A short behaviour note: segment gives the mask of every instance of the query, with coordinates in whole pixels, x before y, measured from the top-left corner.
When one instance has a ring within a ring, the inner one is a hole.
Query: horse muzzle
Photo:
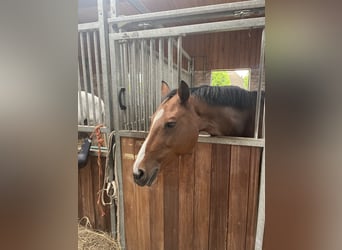
[[[159,168],[154,168],[151,172],[150,174],[149,174],[144,171],[140,169],[139,169],[137,174],[135,173],[133,173],[133,176],[134,182],[140,186],[146,186],[144,185],[151,186],[156,178],[159,171]]]

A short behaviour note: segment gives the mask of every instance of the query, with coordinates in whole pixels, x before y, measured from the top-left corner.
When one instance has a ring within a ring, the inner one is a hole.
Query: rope
[[[100,201],[101,201],[101,193],[100,195],[101,189],[101,179],[102,173],[101,154],[101,147],[103,146],[104,142],[104,140],[101,133],[101,127],[103,127],[103,124],[98,124],[94,129],[94,130],[90,136],[91,140],[94,135],[95,135],[97,140],[98,150],[97,165],[98,163],[99,179],[98,181],[99,185],[99,190],[98,195],[97,204],[100,210],[102,218],[104,215],[105,217],[105,212],[103,207]]]

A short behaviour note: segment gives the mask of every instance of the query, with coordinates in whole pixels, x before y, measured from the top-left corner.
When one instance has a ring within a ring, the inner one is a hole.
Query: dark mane
[[[229,106],[240,109],[249,108],[255,106],[256,104],[257,91],[248,91],[236,86],[226,86],[222,87],[214,86],[201,86],[199,87],[190,88],[190,91],[193,96],[211,105],[216,106]],[[172,97],[177,94],[177,89],[173,89],[175,90],[170,91],[163,101],[166,100],[166,101]],[[262,96],[262,102],[264,98],[264,90],[261,94]]]

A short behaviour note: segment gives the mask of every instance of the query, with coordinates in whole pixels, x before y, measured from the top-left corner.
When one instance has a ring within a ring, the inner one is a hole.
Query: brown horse
[[[133,176],[134,180],[138,185],[142,186],[146,185],[150,186],[156,178],[161,166],[169,163],[180,155],[191,153],[198,139],[199,132],[204,131],[213,136],[229,136],[252,137],[254,132],[254,122],[257,92],[255,91],[251,92],[237,87],[217,87],[203,86],[190,89],[184,81],[181,81],[178,89],[171,91],[166,83],[162,81],[162,95],[164,99],[152,117],[152,122],[149,133],[138,154],[133,167]],[[262,93],[262,103],[263,105],[264,97],[264,93]]]

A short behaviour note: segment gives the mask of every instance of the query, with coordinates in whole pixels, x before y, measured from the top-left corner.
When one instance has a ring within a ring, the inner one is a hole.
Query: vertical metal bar
[[[80,65],[78,63],[78,102],[79,108],[78,112],[80,113],[81,121],[82,123],[79,125],[84,125],[83,123],[84,119],[83,112],[83,104],[81,88],[80,77],[80,73],[79,69]]]
[[[114,126],[115,118],[118,118],[118,112],[111,112],[116,108],[118,110],[117,105],[113,106],[112,99],[116,104],[115,99],[117,102],[117,95],[118,91],[114,82],[113,96],[111,99],[112,92],[112,88],[110,76],[111,74],[116,76],[116,66],[113,62],[114,66],[111,72],[109,67],[111,67],[110,60],[110,54],[115,55],[115,51],[112,50],[113,54],[108,52],[110,52],[109,47],[108,24],[107,19],[108,19],[106,10],[107,10],[107,0],[97,0],[98,13],[99,33],[100,44],[101,60],[102,77],[103,89],[103,94],[105,106],[105,123],[108,129],[111,131],[114,129],[118,130],[118,121]],[[120,239],[121,247],[125,250],[125,233],[124,226],[123,203],[123,199],[122,192],[119,192],[119,197],[120,215],[117,217],[120,218]],[[112,235],[115,239],[118,234],[116,224],[117,226],[115,204],[113,203],[110,207],[110,215],[111,221]],[[116,161],[120,167],[118,167],[121,171],[121,163],[119,159],[121,159],[119,136],[115,135],[118,152]],[[109,174],[110,176],[110,180],[114,180],[114,166],[111,166]],[[119,185],[118,189],[122,191],[122,176],[120,173],[117,177],[119,181]],[[113,57],[113,61],[115,60],[115,56]]]
[[[131,131],[132,115],[131,109],[132,105],[132,101],[131,92],[132,90],[130,81],[128,73],[128,56],[127,41],[124,41],[122,44],[123,61],[122,65],[123,69],[123,83],[121,84],[124,84],[126,88],[126,95],[127,97],[126,102],[128,103],[127,112],[127,129]]]
[[[118,174],[119,175],[115,177],[118,178],[119,185],[118,190],[119,188],[119,202],[120,212],[119,216],[120,220],[119,219],[120,227],[120,243],[123,248],[125,244],[124,237],[124,227],[123,204],[122,188],[121,181],[123,176],[118,173],[121,173],[121,153],[120,138],[117,133],[119,129],[119,114],[118,95],[118,80],[119,74],[117,58],[118,54],[117,49],[115,45],[116,42],[111,40],[109,44],[110,46],[110,55],[112,59],[111,68],[111,81],[113,85],[113,97],[114,107],[114,127],[116,131],[115,137],[116,149],[116,159],[114,159],[117,165]],[[115,239],[118,233],[116,230],[116,221],[115,206],[111,204],[111,220],[112,234]]]
[[[141,85],[142,89],[141,96],[142,103],[141,104],[142,115],[143,125],[143,130],[146,131],[146,122],[145,101],[145,97],[147,94],[146,87],[145,89],[146,84],[145,79],[145,70],[146,66],[145,61],[145,41],[143,38],[141,41],[141,80],[142,78]]]
[[[150,70],[149,89],[149,100],[150,98],[149,105],[149,117],[152,116],[153,113],[155,108],[155,90],[154,92],[155,87],[156,83],[155,85],[154,68],[154,51],[155,47],[154,45],[155,41],[152,39],[150,39],[150,55],[149,53],[150,59]]]
[[[114,129],[113,122],[114,120],[112,116],[113,105],[111,96],[112,92],[112,88],[110,80],[110,66],[109,45],[108,28],[106,6],[107,8],[106,0],[97,0],[98,11],[99,33],[100,50],[101,56],[102,82],[103,84],[103,95],[105,106],[104,114],[105,119],[105,123],[107,127],[108,127],[110,131]]]
[[[138,120],[137,113],[137,92],[138,94],[137,88],[137,84],[136,77],[137,79],[136,66],[136,52],[135,54],[136,48],[135,46],[136,44],[134,39],[130,44],[130,72],[132,84],[132,89],[133,93],[132,98],[133,104],[132,108],[133,116],[133,130],[137,130],[137,118]]]
[[[181,80],[182,61],[182,38],[183,37],[179,36],[177,42],[177,84],[179,84]]]
[[[164,80],[163,68],[164,64],[164,42],[163,38],[159,38],[159,76],[160,76],[159,80],[159,84],[161,84],[162,80]],[[157,95],[158,99],[157,100],[158,104],[161,103],[161,93],[160,88],[159,86],[159,91],[157,91]]]
[[[261,167],[260,180],[259,201],[258,207],[257,222],[256,236],[255,243],[255,250],[262,250],[263,242],[264,231],[265,221],[265,148],[264,146],[262,154]]]
[[[104,122],[104,118],[103,116],[104,112],[104,108],[102,105],[102,96],[100,76],[99,62],[98,51],[98,40],[97,31],[94,31],[93,34],[94,49],[95,61],[95,70],[97,86],[97,95],[99,98],[98,108],[100,112],[99,111],[100,116],[99,121],[102,125]]]
[[[263,112],[263,118],[262,133],[262,138],[265,138],[265,101],[264,99]]]
[[[172,61],[173,57],[173,51],[172,38],[169,37],[168,40],[168,84],[170,84],[170,86],[173,86],[172,77],[173,59]]]
[[[147,40],[145,40],[144,49],[145,50],[144,57],[145,55],[144,61],[146,65],[145,70],[145,74],[144,72],[145,79],[144,84],[145,88],[145,108],[145,131],[148,131],[149,127],[149,88],[150,81],[149,80],[149,56],[148,49]]]
[[[119,69],[119,77],[118,86],[127,88],[126,89],[125,96],[125,102],[127,98],[126,98],[128,90],[126,85],[125,84],[126,75],[125,75],[124,56],[124,46],[122,42],[121,41],[117,42],[119,43],[118,48],[119,46],[119,59],[120,61],[118,65]],[[128,112],[127,110],[120,112],[122,120],[121,123],[121,127],[118,128],[120,129],[124,129],[128,130],[128,125],[129,121]]]
[[[86,115],[85,119],[87,119],[89,123],[89,112],[88,94],[88,83],[86,71],[85,55],[84,48],[84,40],[83,35],[84,34],[80,33],[81,56],[82,64],[83,82],[85,89],[85,95],[86,111]]]
[[[94,126],[97,124],[96,109],[95,105],[94,90],[93,74],[92,59],[91,49],[90,38],[90,32],[87,32],[87,47],[88,63],[89,67],[90,85],[91,96],[92,98],[91,105],[90,109],[91,108],[93,114],[93,118]]]
[[[261,89],[262,79],[264,71],[264,58],[265,40],[265,30],[264,28],[262,32],[261,43],[260,55],[259,72],[259,77],[258,88],[256,104],[255,122],[254,137],[254,138],[258,138],[259,126],[260,109],[261,99]]]
[[[135,52],[134,54],[136,59],[134,62],[136,69],[135,67],[136,77],[136,84],[137,94],[136,98],[137,106],[137,130],[140,131],[142,130],[141,119],[142,119],[141,108],[141,64],[141,60],[140,56],[141,56],[140,50],[140,46],[137,40],[135,40],[133,41],[135,48]]]

